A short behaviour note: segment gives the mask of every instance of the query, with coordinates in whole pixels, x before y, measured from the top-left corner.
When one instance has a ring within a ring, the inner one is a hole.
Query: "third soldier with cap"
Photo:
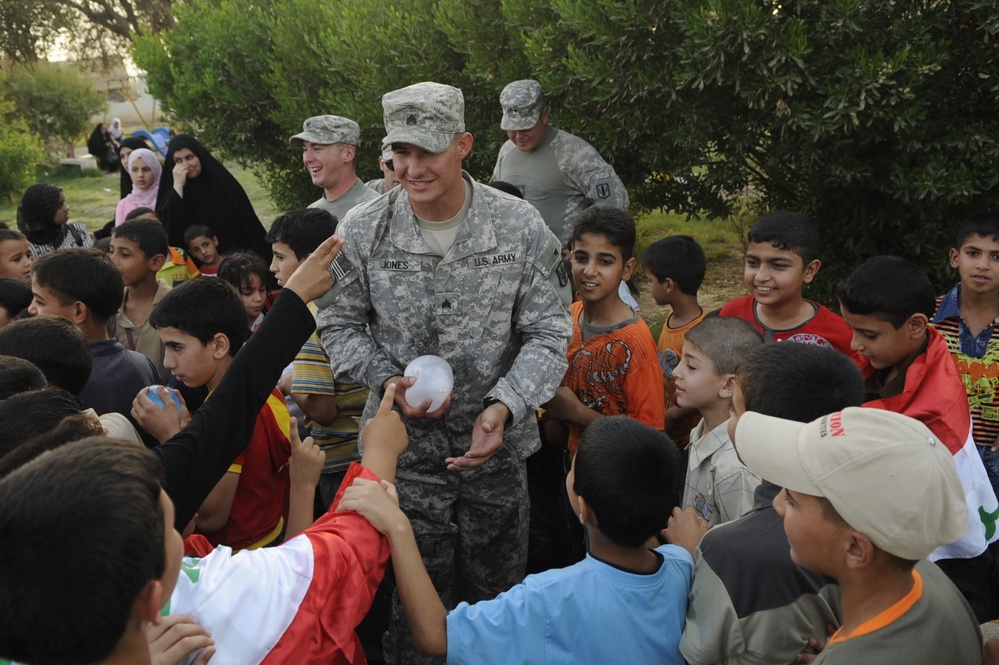
[[[377,197],[378,193],[367,187],[356,175],[355,161],[360,142],[360,129],[357,123],[349,119],[334,115],[321,115],[308,118],[304,123],[302,132],[291,137],[289,142],[302,148],[302,158],[314,185],[323,189],[323,196],[309,206],[322,208],[331,213],[339,220],[354,206]]]
[[[626,189],[614,170],[587,141],[549,125],[549,111],[545,106],[540,84],[533,80],[519,80],[508,84],[501,93],[500,100],[503,111],[501,126],[509,138],[500,149],[492,179],[511,183],[520,189],[525,199],[539,210],[546,223],[564,245],[569,242],[574,221],[585,208],[598,204],[628,209],[628,197]]]

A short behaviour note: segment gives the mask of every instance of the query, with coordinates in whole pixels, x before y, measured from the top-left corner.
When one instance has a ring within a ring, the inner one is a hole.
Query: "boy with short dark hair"
[[[188,257],[185,251],[180,248],[168,245],[163,266],[156,272],[156,278],[162,280],[172,287],[196,277],[200,274],[192,259]],[[154,221],[162,226],[162,222],[153,209],[146,207],[139,207],[129,212],[125,217],[125,222],[142,219]]]
[[[93,363],[86,340],[79,328],[66,319],[55,316],[36,316],[31,318],[18,320],[0,329],[0,354],[20,358],[28,361],[40,369],[44,375],[48,385],[62,388],[78,397],[86,385],[92,370]]]
[[[967,395],[945,341],[939,333],[928,325],[936,304],[935,289],[921,269],[905,259],[892,256],[877,256],[868,260],[836,287],[843,317],[853,332],[853,348],[862,355],[861,369],[865,377],[865,406],[902,413],[920,421],[932,431],[953,455],[966,494],[969,528],[963,537],[934,551],[929,558],[935,561],[945,559],[941,564],[984,621],[994,617],[999,610],[991,585],[982,585],[981,578],[985,569],[991,569],[991,558],[984,552],[989,542],[996,540],[995,522],[999,506],[973,439]]]
[[[358,459],[358,434],[362,413],[370,391],[363,385],[335,380],[331,367],[330,357],[315,332],[302,348],[295,360],[289,394],[307,418],[306,423],[316,444],[323,449],[326,459],[317,489],[317,512],[323,512],[329,507],[350,464]],[[273,258],[269,268],[279,285],[283,285],[300,264],[328,237],[336,231],[337,219],[323,208],[307,208],[290,212],[275,219],[265,239],[271,243]],[[317,311],[316,303],[308,303],[314,316]]]
[[[962,483],[945,443],[921,422],[886,410],[851,407],[804,425],[751,412],[739,417],[736,433],[740,455],[750,468],[785,488],[774,502],[789,540],[791,559],[804,568],[837,579],[841,590],[842,624],[814,662],[818,665],[840,663],[877,663],[881,665],[981,664],[982,644],[978,622],[965,600],[936,565],[923,560],[934,551],[961,537],[969,527]]]
[[[218,251],[218,239],[207,225],[195,224],[186,229],[183,236],[190,252],[198,261],[200,274],[209,277],[213,277],[217,275],[218,268],[223,258]]]
[[[471,605],[463,602],[448,614],[424,568],[410,522],[383,488],[372,482],[358,481],[346,491],[341,507],[357,510],[388,538],[399,593],[416,649],[430,655],[447,656],[448,662],[503,663],[515,662],[684,663],[678,650],[692,563],[684,549],[666,544],[652,550],[645,545],[667,518],[672,507],[674,465],[680,464],[678,450],[660,433],[627,417],[606,417],[585,429],[565,485],[573,508],[587,530],[589,552],[585,560],[570,567],[528,576],[523,582],[494,598]]]
[[[93,368],[86,385],[79,396],[83,408],[92,408],[99,414],[111,412],[129,415],[135,394],[144,388],[159,383],[159,376],[153,363],[143,355],[127,349],[108,334],[107,323],[121,308],[124,296],[123,276],[107,255],[91,248],[71,248],[46,254],[33,263],[32,304],[28,310],[33,314],[53,314],[70,320],[81,330],[90,345]],[[155,439],[144,436],[147,445],[155,445]]]
[[[649,282],[650,293],[658,306],[670,306],[671,310],[664,323],[657,347],[666,393],[665,432],[680,447],[685,449],[690,439],[690,432],[700,418],[696,410],[677,406],[675,399],[676,384],[671,374],[679,361],[686,332],[703,320],[706,314],[698,301],[697,293],[706,274],[706,263],[702,248],[691,236],[679,235],[661,239],[651,244],[643,254],[642,265]]]
[[[751,325],[739,319],[709,316],[686,334],[679,363],[674,370],[677,403],[683,407],[697,409],[703,419],[691,432],[685,484],[681,507],[693,506],[698,515],[711,526],[731,521],[748,512],[753,506],[755,489],[761,481],[740,462],[729,438],[727,425],[736,384],[736,370],[745,355],[761,344],[761,336]]]
[[[217,548],[196,559],[184,557],[181,537],[174,525],[174,504],[164,491],[163,466],[152,452],[118,441],[95,437],[74,442],[31,461],[0,481],[0,524],[6,565],[0,573],[0,585],[12,601],[0,609],[0,655],[28,663],[150,663],[145,626],[161,622],[161,612],[194,613],[211,634],[216,649],[231,662],[365,662],[353,629],[365,613],[384,570],[388,554],[388,544],[366,520],[355,512],[332,511],[302,534],[280,547],[233,556],[227,548]],[[354,465],[348,479],[394,480],[396,461],[407,445],[406,432],[397,414],[391,410],[394,387],[389,388],[379,413],[367,424],[365,453],[361,465]],[[69,552],[78,566],[64,565]],[[67,504],[66,491],[76,498]]]
[[[626,415],[661,431],[664,426],[665,397],[661,389],[662,375],[651,334],[646,324],[621,298],[618,291],[620,283],[630,278],[637,261],[632,255],[636,236],[635,220],[624,210],[607,206],[594,206],[582,212],[573,229],[571,251],[573,279],[580,299],[569,307],[574,331],[567,350],[568,366],[562,385],[545,406],[545,417],[568,425],[568,448],[570,456],[575,454],[583,431],[599,417],[614,415]]]
[[[31,280],[31,266],[32,258],[29,244],[24,235],[15,230],[0,227],[0,277],[15,279],[29,284]]]
[[[149,323],[149,314],[155,306],[169,291],[171,286],[156,276],[166,261],[169,249],[167,235],[161,224],[153,220],[137,219],[125,222],[113,230],[110,245],[109,257],[121,273],[125,287],[122,306],[116,315],[111,326],[111,334],[124,346],[149,358],[157,368],[161,383],[169,380],[169,371],[163,366],[164,348],[157,332]]]
[[[46,387],[46,378],[40,369],[29,361],[15,356],[0,354],[0,401],[19,393],[34,390],[40,390]]]
[[[287,517],[286,497],[289,489],[287,464],[290,453],[290,415],[278,391],[274,389],[258,415],[253,433],[244,453],[239,456],[199,510],[196,521],[197,529],[215,545],[226,545],[236,549],[253,549],[280,541]],[[158,332],[166,348],[165,365],[179,381],[192,388],[206,385],[211,392],[216,388],[248,335],[245,309],[234,289],[225,281],[197,279],[170,291],[153,310],[149,321]],[[182,429],[178,414],[164,409],[154,415],[171,415],[170,421],[163,426],[150,426],[163,441]]]
[[[741,318],[752,324],[763,334],[765,342],[788,341],[831,346],[852,357],[850,346],[850,331],[841,318],[819,303],[803,298],[803,288],[815,278],[821,266],[818,256],[820,242],[818,230],[808,217],[800,213],[777,211],[760,217],[749,231],[746,251],[744,276],[750,295],[730,301],[720,311],[720,315]]]
[[[999,492],[999,375],[999,284],[999,212],[982,212],[968,218],[961,226],[954,247],[949,252],[950,266],[958,270],[960,281],[946,294],[937,298],[936,309],[931,320],[933,326],[945,339],[968,395],[976,449],[982,459],[994,491]]]
[[[685,630],[679,647],[689,665],[792,663],[808,645],[808,636],[824,634],[827,624],[840,624],[839,589],[833,579],[801,569],[790,557],[788,541],[772,502],[783,488],[764,479],[756,490],[754,508],[743,517],[703,533],[706,523],[699,528],[691,524],[692,513],[675,511],[665,535],[669,541],[692,550],[695,566]],[[800,344],[772,344],[755,347],[739,365],[732,402],[733,414],[727,429],[735,447],[740,445],[733,432],[740,416],[749,411],[804,423],[850,406],[859,406],[863,399],[863,379],[854,362],[832,348]]]

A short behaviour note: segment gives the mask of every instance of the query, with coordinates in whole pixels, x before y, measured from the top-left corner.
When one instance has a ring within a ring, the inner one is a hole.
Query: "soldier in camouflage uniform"
[[[348,240],[336,272],[336,304],[321,311],[318,320],[324,346],[336,350],[334,370],[372,388],[364,418],[374,415],[384,385],[399,382],[398,402],[412,442],[398,462],[397,485],[401,506],[412,522],[428,570],[446,606],[492,597],[523,579],[526,558],[528,514],[524,459],[540,446],[534,408],[551,398],[566,368],[565,353],[572,326],[551,278],[560,260],[560,244],[531,205],[473,181],[460,167],[474,140],[465,130],[462,91],[436,83],[421,83],[383,95],[386,142],[392,145],[394,166],[402,186],[348,214],[339,230]],[[438,410],[428,413],[429,400],[416,409],[406,405],[405,390],[413,381],[400,376],[411,359],[424,354],[436,354],[449,361],[454,373],[454,393]],[[386,662],[441,662],[415,655],[397,598],[385,647]]]
[[[302,149],[302,157],[313,183],[324,190],[322,197],[307,207],[322,208],[332,214],[341,221],[349,210],[360,203],[377,198],[378,193],[368,187],[357,177],[355,166],[357,150],[360,145],[360,129],[358,124],[352,120],[334,115],[323,115],[308,118],[303,124],[303,131],[289,139],[292,144]]]
[[[503,113],[501,128],[507,132],[509,139],[501,148],[491,179],[511,182],[522,191],[525,199],[539,210],[546,223],[565,246],[570,241],[575,220],[583,210],[595,204],[609,205],[624,209],[628,208],[627,191],[613,169],[587,141],[549,125],[549,110],[545,108],[539,82],[532,80],[519,80],[506,85],[500,97]]]

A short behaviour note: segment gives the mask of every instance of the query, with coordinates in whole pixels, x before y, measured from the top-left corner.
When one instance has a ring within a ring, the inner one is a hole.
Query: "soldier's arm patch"
[[[550,230],[545,232],[545,243],[541,250],[535,256],[535,265],[545,276],[550,277],[555,270],[561,270],[564,274],[564,269],[561,254],[561,243]],[[568,282],[568,276],[564,275],[566,281],[562,283],[563,275],[559,274],[559,281],[564,287]]]
[[[347,257],[341,252],[334,260],[331,264],[330,269],[332,284],[331,290],[322,298],[324,302],[333,302],[347,286],[358,279],[359,273]]]
[[[602,202],[611,198],[614,182],[608,173],[600,173],[592,182],[591,187],[587,194],[588,198],[595,202]]]

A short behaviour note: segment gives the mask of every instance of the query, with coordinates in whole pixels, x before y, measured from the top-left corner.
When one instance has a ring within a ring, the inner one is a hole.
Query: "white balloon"
[[[405,395],[407,403],[414,408],[418,407],[428,399],[433,400],[428,411],[434,411],[442,405],[452,390],[454,381],[451,366],[442,358],[435,355],[425,355],[416,358],[408,364],[403,375],[407,377],[417,377],[414,385],[408,388]]]

